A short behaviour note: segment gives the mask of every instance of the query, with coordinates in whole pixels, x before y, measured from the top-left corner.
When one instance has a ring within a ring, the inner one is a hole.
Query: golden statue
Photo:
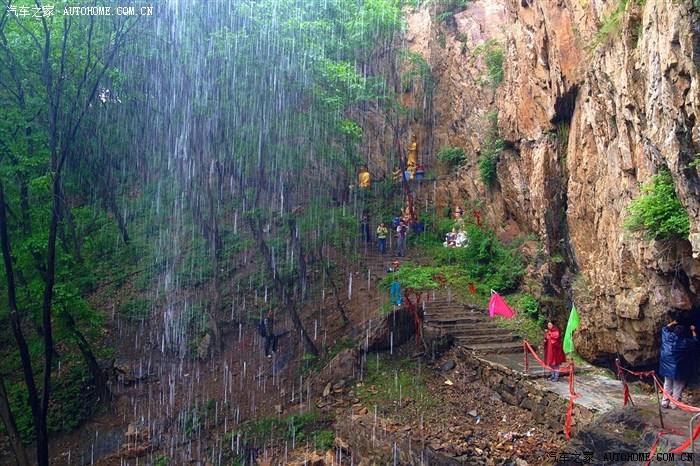
[[[414,177],[417,164],[417,138],[415,134],[412,137],[412,141],[408,148],[408,154],[407,158],[408,158],[406,170],[411,172],[411,179],[415,178]]]
[[[363,165],[360,167],[358,175],[358,184],[360,188],[369,188],[371,183],[371,175],[367,167]]]

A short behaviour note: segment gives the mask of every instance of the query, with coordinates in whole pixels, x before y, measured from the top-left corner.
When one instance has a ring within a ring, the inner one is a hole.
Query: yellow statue
[[[415,178],[414,177],[417,164],[417,139],[415,133],[412,137],[412,141],[408,148],[408,158],[406,170],[411,172],[411,179]]]
[[[371,174],[366,166],[362,166],[359,170],[358,177],[358,184],[360,188],[369,188],[371,183]]]

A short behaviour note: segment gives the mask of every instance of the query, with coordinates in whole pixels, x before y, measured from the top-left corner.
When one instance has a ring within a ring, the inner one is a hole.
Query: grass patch
[[[392,408],[397,409],[409,401],[415,409],[423,410],[437,406],[438,402],[428,390],[425,377],[422,372],[420,366],[414,361],[408,358],[396,358],[388,354],[369,355],[364,362],[363,379],[355,385],[351,392],[355,396],[370,410],[377,406],[386,409]]]
[[[327,450],[332,444],[335,438],[334,432],[328,429],[332,422],[331,418],[324,416],[317,411],[309,411],[305,413],[291,415],[283,418],[276,416],[266,416],[245,425],[241,431],[235,434],[242,437],[242,444],[261,445],[273,439],[282,439],[290,442],[292,446],[310,442],[322,450]]]

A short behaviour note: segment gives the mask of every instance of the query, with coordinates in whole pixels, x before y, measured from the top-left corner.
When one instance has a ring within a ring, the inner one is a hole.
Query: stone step
[[[521,342],[509,342],[505,343],[486,343],[464,344],[462,346],[469,350],[472,350],[482,354],[496,354],[515,353],[523,351],[523,346]]]
[[[455,338],[460,344],[468,346],[468,345],[486,343],[507,343],[520,341],[520,348],[522,348],[522,343],[519,339],[519,337],[511,333],[502,333],[500,334],[477,335],[471,334],[453,334]]]
[[[489,325],[485,326],[445,326],[437,325],[433,322],[427,324],[455,335],[506,335],[514,335],[513,331],[496,326]]]
[[[487,317],[488,313],[486,312],[470,311],[458,308],[451,308],[441,309],[426,307],[424,310],[426,314],[441,316],[448,318],[467,317]]]
[[[482,324],[487,322],[491,322],[489,318],[484,316],[474,315],[449,316],[432,314],[426,312],[424,316],[425,322],[439,322],[443,326],[447,326],[465,324]]]
[[[426,312],[447,314],[480,315],[485,315],[489,313],[464,309],[463,307],[454,305],[450,306],[438,306],[426,305],[424,306],[421,302],[421,306]]]

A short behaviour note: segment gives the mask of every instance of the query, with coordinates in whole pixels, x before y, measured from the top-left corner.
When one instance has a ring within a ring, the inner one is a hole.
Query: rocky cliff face
[[[700,259],[700,188],[698,168],[691,163],[700,151],[700,129],[697,124],[700,110],[700,19],[692,0],[496,0],[476,0],[446,20],[438,22],[436,12],[423,8],[409,14],[406,38],[409,48],[430,62],[436,84],[429,118],[422,127],[414,127],[433,150],[421,156],[434,164],[437,148],[461,146],[469,157],[466,166],[439,181],[438,204],[444,205],[480,199],[490,223],[499,227],[504,238],[536,234],[545,260],[534,262],[531,272],[551,295],[575,300],[582,322],[575,338],[577,351],[587,359],[598,360],[620,354],[631,364],[653,363],[657,355],[659,329],[673,311],[700,325]],[[664,166],[671,171],[681,201],[692,221],[689,240],[672,243],[649,241],[622,229],[626,207],[639,193],[639,186]],[[497,128],[508,147],[498,158],[496,184],[489,189],[478,179],[476,165],[493,109],[498,109]],[[505,52],[503,81],[496,87],[483,78],[487,73],[483,48],[489,41],[501,43]],[[562,321],[568,309],[557,308]]]

